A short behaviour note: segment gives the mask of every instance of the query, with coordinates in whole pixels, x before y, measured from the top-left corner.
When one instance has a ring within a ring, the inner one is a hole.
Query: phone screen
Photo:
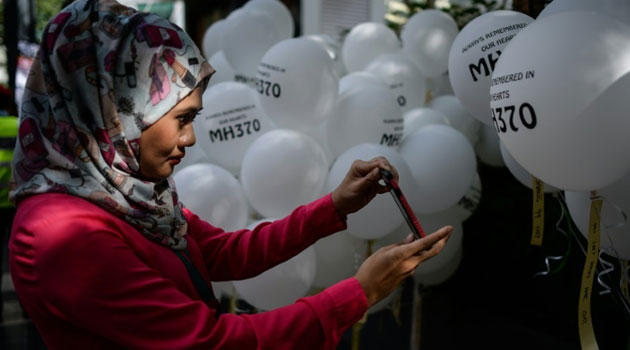
[[[400,188],[394,178],[393,174],[387,170],[381,169],[380,171],[381,177],[389,189],[404,218],[414,235],[416,239],[425,237],[426,235],[419,222],[409,205]]]

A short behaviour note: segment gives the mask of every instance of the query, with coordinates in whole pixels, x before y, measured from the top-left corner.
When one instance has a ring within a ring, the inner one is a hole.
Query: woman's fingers
[[[385,166],[386,160],[384,162],[384,158],[378,157],[370,160],[369,161],[357,160],[353,163],[353,165],[356,171],[364,176],[368,174],[375,168],[385,168],[388,170]]]
[[[452,230],[451,226],[447,226],[422,239],[407,243],[392,244],[381,248],[365,260],[357,272],[355,276],[365,291],[368,298],[368,304],[372,305],[390,293],[406,278],[413,274],[416,267],[422,262],[437,254],[442,249]]]
[[[407,244],[401,245],[403,249],[403,253],[405,257],[409,257],[417,254],[425,250],[429,249],[439,241],[444,238],[449,236],[453,229],[453,226],[445,226],[423,238],[419,239]]]
[[[413,260],[417,265],[435,256],[442,250],[446,243],[449,237],[444,237],[439,241],[434,244],[430,249],[422,251],[418,254],[413,255],[409,260]]]
[[[392,172],[395,180],[398,180],[398,173],[397,171],[386,158],[382,157],[376,157],[372,159],[367,161],[358,160],[354,162],[354,166],[356,170],[360,173],[365,175],[371,172],[375,168],[383,169]]]
[[[405,249],[404,253],[405,258],[403,270],[403,274],[412,273],[418,265],[438,254],[445,245],[449,238],[453,228],[450,226],[446,226],[422,239],[417,240],[403,246]],[[419,242],[423,240],[425,242]]]
[[[413,233],[409,233],[405,238],[405,239],[398,244],[399,245],[407,244],[413,242],[415,238],[414,234]]]
[[[425,250],[418,254],[413,255],[408,258],[401,263],[400,267],[400,272],[403,278],[414,273],[415,269],[422,263],[438,254],[445,245],[448,238],[444,237],[439,241],[434,244],[431,249]]]

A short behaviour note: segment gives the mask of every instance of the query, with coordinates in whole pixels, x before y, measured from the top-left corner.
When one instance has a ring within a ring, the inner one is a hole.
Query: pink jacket
[[[355,277],[344,280],[316,295],[299,299],[294,304],[271,311],[250,315],[224,314],[217,318],[216,311],[202,302],[182,261],[168,248],[150,241],[129,224],[99,207],[81,198],[63,194],[41,194],[25,199],[20,203],[13,225],[10,243],[10,269],[17,293],[25,309],[39,330],[47,346],[52,349],[149,348],[177,349],[188,348],[221,349],[334,349],[344,331],[361,317],[368,307],[365,294]],[[328,195],[307,205],[299,207],[287,217],[270,224],[261,224],[253,230],[243,230],[227,233],[205,222],[188,210],[184,210],[189,226],[189,249],[193,262],[207,281],[235,280],[251,277],[293,256],[320,238],[345,228],[345,223],[334,209],[331,199]]]

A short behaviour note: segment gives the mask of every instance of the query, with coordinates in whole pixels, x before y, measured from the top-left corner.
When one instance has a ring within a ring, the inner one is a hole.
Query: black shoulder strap
[[[174,250],[175,253],[185,265],[191,279],[201,297],[202,297],[203,301],[211,307],[216,309],[218,306],[218,302],[214,294],[212,288],[208,284],[203,278],[197,268],[193,264],[187,249],[182,251],[178,250]],[[185,258],[184,253],[186,256]]]

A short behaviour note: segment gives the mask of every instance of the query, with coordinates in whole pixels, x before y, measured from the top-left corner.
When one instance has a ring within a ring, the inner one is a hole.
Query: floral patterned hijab
[[[30,71],[21,107],[19,133],[13,161],[13,181],[9,197],[15,203],[30,195],[44,193],[66,193],[84,198],[123,218],[150,239],[177,250],[185,248],[187,227],[172,179],[155,182],[144,180],[139,173],[140,136],[142,131],[157,121],[199,85],[204,89],[213,70],[192,40],[181,28],[158,16],[139,12],[121,5],[113,0],[80,0],[71,4],[50,21],[45,29],[38,55]]]

